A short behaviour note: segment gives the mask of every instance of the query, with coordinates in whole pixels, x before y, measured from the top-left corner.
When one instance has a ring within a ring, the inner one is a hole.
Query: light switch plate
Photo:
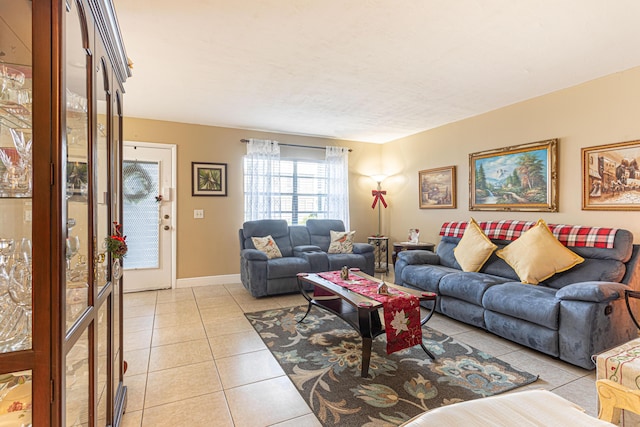
[[[194,219],[200,219],[204,218],[204,210],[202,209],[195,209],[194,212]]]

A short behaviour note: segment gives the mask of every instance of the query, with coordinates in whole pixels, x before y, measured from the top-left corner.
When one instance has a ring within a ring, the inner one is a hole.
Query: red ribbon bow
[[[386,209],[387,205],[387,204],[383,196],[384,195],[386,194],[386,190],[372,190],[372,195],[374,196],[374,200],[372,205],[372,209],[374,209],[379,200]]]

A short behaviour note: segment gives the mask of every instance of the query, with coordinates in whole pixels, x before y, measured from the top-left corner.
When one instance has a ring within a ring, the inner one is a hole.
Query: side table
[[[382,236],[378,237],[372,236],[368,238],[368,243],[374,246],[374,252],[375,272],[379,272],[388,273],[388,242],[389,238]]]
[[[434,251],[435,247],[435,244],[428,242],[420,242],[416,243],[406,242],[395,242],[393,245],[392,263],[395,265],[398,253],[402,251],[409,250],[425,250]]]

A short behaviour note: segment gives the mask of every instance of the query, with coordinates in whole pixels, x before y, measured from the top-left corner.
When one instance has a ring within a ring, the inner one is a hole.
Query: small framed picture
[[[437,209],[456,208],[456,166],[449,166],[438,168],[419,171],[419,209]]]
[[[202,163],[192,162],[192,196],[227,196],[227,163]]]
[[[640,167],[638,163],[640,159],[640,141],[632,141],[582,148],[583,199],[582,210],[640,210]]]

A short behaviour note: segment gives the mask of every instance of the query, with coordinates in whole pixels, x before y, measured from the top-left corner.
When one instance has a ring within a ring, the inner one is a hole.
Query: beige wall
[[[366,241],[366,237],[377,231],[377,216],[372,212],[370,191],[375,184],[365,175],[379,173],[381,145],[261,132],[130,118],[124,118],[124,140],[177,144],[177,275],[178,279],[239,274],[239,255],[238,232],[243,222],[243,181],[242,158],[246,151],[246,145],[241,143],[239,139],[250,138],[272,139],[285,143],[321,146],[334,145],[352,148],[349,161],[350,167],[351,229],[356,231],[357,241]],[[191,197],[191,165],[192,161],[227,163],[228,197]],[[205,209],[205,219],[193,219],[193,209]]]
[[[533,220],[542,218],[549,222],[626,228],[634,232],[636,243],[640,241],[640,211],[582,211],[581,206],[581,148],[597,145],[640,139],[640,68],[636,68],[530,100],[385,144],[383,150],[385,172],[392,176],[384,182],[390,204],[385,220],[390,230],[391,240],[405,240],[408,228],[421,228],[421,240],[437,243],[439,239],[438,232],[442,222],[450,220],[467,220],[471,215],[478,220],[512,219]],[[469,211],[469,153],[559,137],[559,213],[536,212],[515,212]],[[457,209],[418,209],[418,170],[457,165]]]

